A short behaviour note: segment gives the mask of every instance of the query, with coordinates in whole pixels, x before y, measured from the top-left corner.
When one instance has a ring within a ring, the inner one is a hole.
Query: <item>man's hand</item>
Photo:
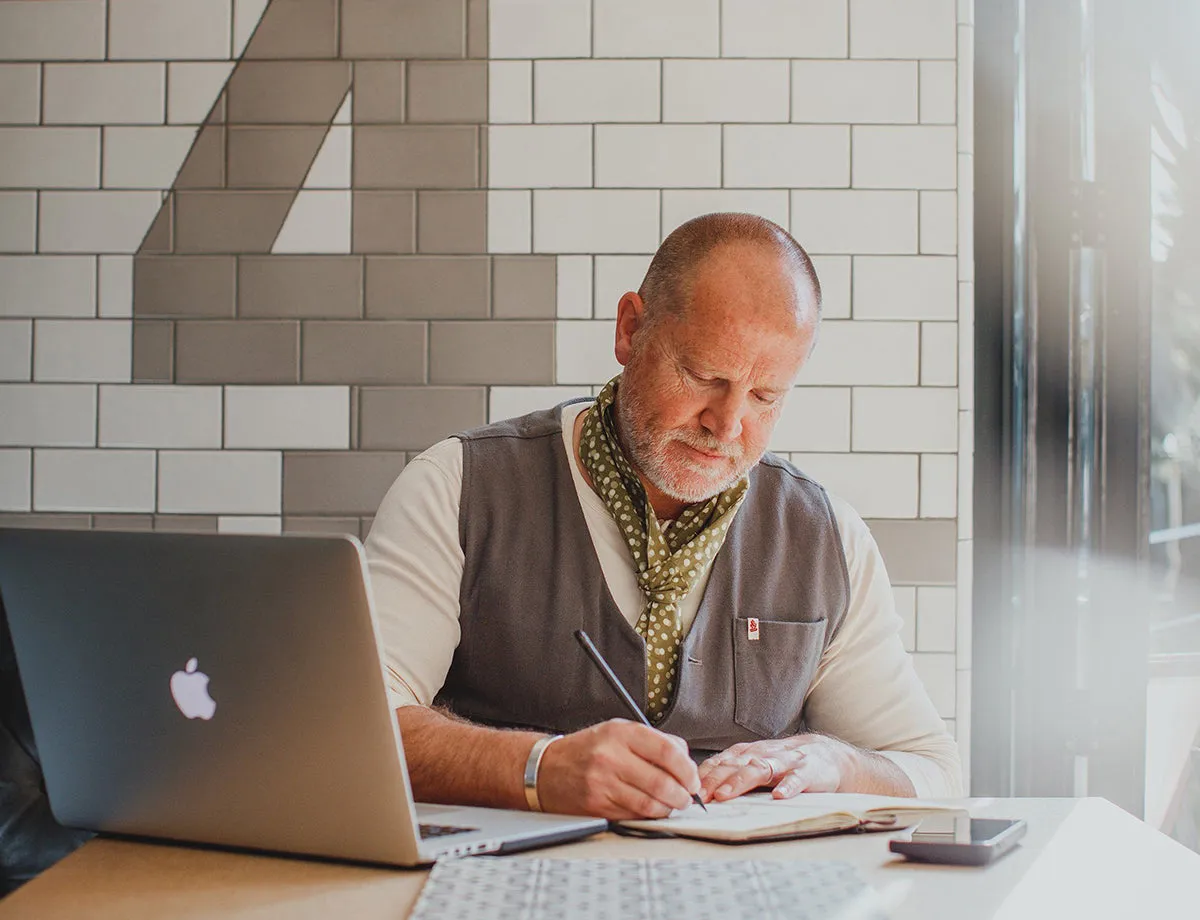
[[[737,744],[703,762],[699,768],[702,785],[701,797],[705,801],[726,801],[761,786],[773,787],[774,799],[788,798],[803,792],[826,792],[849,791],[848,784],[854,774],[859,750],[832,737],[815,734],[802,734],[783,739]]]
[[[691,795],[700,790],[700,777],[684,740],[624,719],[613,719],[568,735],[546,748],[539,770],[538,787],[539,799],[545,811],[569,814],[584,814],[613,819],[666,817],[673,809],[682,809],[691,805]]]

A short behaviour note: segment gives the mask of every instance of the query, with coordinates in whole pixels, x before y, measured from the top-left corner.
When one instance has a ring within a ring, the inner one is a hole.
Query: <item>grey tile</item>
[[[227,165],[227,182],[230,189],[259,189],[264,188],[299,189],[327,133],[326,127],[304,126],[232,127],[228,130]]]
[[[373,318],[486,318],[488,314],[490,260],[485,256],[440,257],[369,256],[366,260],[366,316]]]
[[[336,535],[346,534],[358,537],[360,530],[360,519],[356,517],[308,517],[284,516],[282,523],[282,532],[288,534]]]
[[[407,117],[408,123],[486,123],[488,106],[487,63],[482,61],[415,61],[408,64],[408,96]]]
[[[474,59],[488,59],[488,0],[468,0],[467,13],[467,57]]]
[[[294,197],[290,191],[223,191],[217,192],[189,191],[175,193],[175,253],[268,253],[272,246],[285,219]]]
[[[234,315],[235,259],[231,256],[199,256],[137,255],[134,259],[134,316],[230,317]]]
[[[239,260],[237,315],[241,317],[316,317],[349,318],[362,316],[362,258],[357,256],[287,256],[245,256]]]
[[[397,124],[405,121],[405,61],[361,61],[354,64],[354,84],[353,119],[356,124]]]
[[[199,256],[137,255],[133,262],[133,313],[139,317],[167,316],[210,317],[232,317],[234,313],[234,257]]]
[[[133,324],[132,353],[132,382],[137,383],[170,383],[173,379],[173,345],[174,331],[172,322],[156,320],[136,320]]]
[[[73,530],[87,530],[91,528],[91,516],[86,514],[28,513],[0,513],[0,527],[19,528],[35,528]]]
[[[351,63],[344,61],[289,61],[246,61],[239,63],[230,78],[227,91],[227,116],[230,124],[257,125],[271,124],[316,125],[329,125],[339,109],[351,82]]]
[[[176,383],[296,383],[298,379],[299,349],[299,323],[282,321],[194,321],[178,323],[176,334]]]
[[[95,530],[144,532],[153,530],[153,515],[147,514],[96,514],[93,518],[92,526]]]
[[[218,124],[205,124],[200,129],[174,183],[174,189],[220,189],[226,186],[225,164],[226,160],[226,128]]]
[[[470,126],[421,126],[365,125],[355,129],[354,186],[359,189],[376,188],[473,188],[478,186],[478,129]]]
[[[346,58],[461,58],[465,49],[465,0],[342,0],[342,55]]]
[[[557,314],[557,259],[552,256],[498,256],[493,258],[492,297],[492,316],[499,318],[524,319],[554,319]]]
[[[338,57],[338,0],[277,0],[268,5],[243,54],[243,60],[333,58]]]
[[[418,252],[434,254],[461,254],[482,253],[487,251],[487,204],[486,191],[423,191],[418,194]]]
[[[421,451],[453,433],[485,424],[487,415],[485,387],[406,387],[402,388],[364,388],[362,392],[360,444],[366,450],[383,449]]]
[[[348,515],[373,514],[383,497],[405,465],[405,455],[400,452],[348,451],[311,453],[285,452],[283,467],[283,511],[290,515],[312,515],[317,514]]]
[[[352,251],[360,253],[385,254],[411,253],[415,251],[415,193],[407,191],[379,191],[357,192],[353,192],[352,240]]]
[[[303,324],[301,378],[304,383],[382,384],[418,384],[426,381],[427,328],[425,323],[400,321],[365,321],[343,322],[314,321]]]
[[[494,321],[484,322],[432,322],[430,330],[430,383],[437,384],[545,385],[554,383],[554,322]]]
[[[878,545],[893,585],[954,585],[956,580],[957,540],[956,523],[952,520],[869,520],[868,524]]]
[[[357,451],[360,447],[359,440],[361,387],[357,386],[350,386],[350,429],[349,448]]]
[[[139,254],[171,253],[173,246],[173,231],[174,193],[169,193],[163,202],[151,225],[141,243],[138,250]]]
[[[154,530],[162,532],[197,533],[217,533],[217,517],[206,515],[156,514],[154,518]]]

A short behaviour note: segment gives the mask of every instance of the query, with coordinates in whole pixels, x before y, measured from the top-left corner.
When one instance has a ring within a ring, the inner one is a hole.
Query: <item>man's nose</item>
[[[725,442],[734,442],[740,437],[742,430],[743,400],[730,396],[710,403],[702,414],[700,420],[703,427],[716,438]]]

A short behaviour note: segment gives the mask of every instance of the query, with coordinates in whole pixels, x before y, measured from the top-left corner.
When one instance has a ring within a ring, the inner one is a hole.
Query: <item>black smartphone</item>
[[[903,855],[912,861],[973,866],[987,865],[1008,851],[1026,834],[1026,822],[1018,819],[973,818],[963,815],[936,815],[922,820],[915,828],[910,839],[892,839],[889,844],[890,850]]]

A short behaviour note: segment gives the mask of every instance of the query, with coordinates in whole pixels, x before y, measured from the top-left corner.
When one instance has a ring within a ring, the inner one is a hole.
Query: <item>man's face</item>
[[[766,449],[786,396],[809,351],[816,329],[816,311],[808,281],[791,274],[785,261],[767,247],[732,243],[714,250],[698,265],[681,310],[646,326],[641,299],[630,293],[621,300],[618,313],[617,358],[625,366],[617,398],[618,422],[627,455],[648,485],[672,499],[688,503],[702,501],[732,486],[758,461]]]

